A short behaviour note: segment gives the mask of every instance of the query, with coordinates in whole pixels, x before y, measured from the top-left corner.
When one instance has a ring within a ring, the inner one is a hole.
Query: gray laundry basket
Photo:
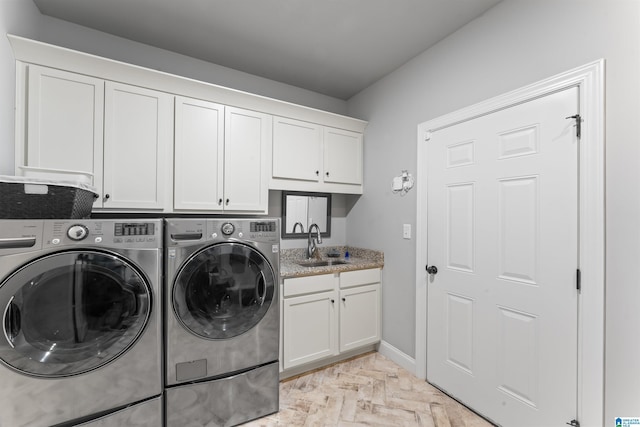
[[[90,216],[93,203],[98,196],[97,189],[84,183],[33,178],[17,176],[0,176],[0,218],[5,219],[73,219],[86,218]]]

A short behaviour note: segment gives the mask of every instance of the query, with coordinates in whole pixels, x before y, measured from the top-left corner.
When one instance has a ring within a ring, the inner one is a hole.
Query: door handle
[[[436,266],[427,266],[426,269],[427,273],[431,275],[434,275],[438,273],[438,270]]]
[[[2,328],[6,339],[11,348],[15,348],[14,341],[15,338],[19,332],[21,327],[21,320],[20,311],[18,307],[13,303],[15,296],[12,296],[9,301],[4,311],[3,318],[3,323]]]

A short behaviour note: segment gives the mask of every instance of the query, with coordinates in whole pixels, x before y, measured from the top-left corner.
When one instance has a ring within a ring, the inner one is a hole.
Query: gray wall
[[[9,33],[93,54],[236,89],[319,109],[342,114],[346,113],[346,102],[338,99],[234,70],[224,67],[128,40],[42,15],[30,0],[0,0],[0,94],[0,174],[13,174],[14,164],[14,119],[15,89],[15,60],[5,34]]]
[[[640,2],[633,0],[582,1],[508,0],[499,4],[485,14],[348,101],[348,112],[369,121],[365,137],[365,196],[358,200],[347,219],[347,240],[350,245],[380,248],[386,253],[383,282],[383,339],[410,356],[415,357],[415,242],[402,239],[401,232],[404,221],[415,225],[416,195],[413,191],[402,199],[390,193],[391,178],[404,168],[416,173],[416,132],[419,123],[601,58],[606,59],[606,201],[607,209],[606,232],[606,423],[613,426],[613,416],[640,416],[640,324],[637,313],[640,306],[640,135]]]

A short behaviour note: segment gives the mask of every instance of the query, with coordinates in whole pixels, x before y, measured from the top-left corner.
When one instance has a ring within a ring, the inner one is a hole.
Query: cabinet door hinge
[[[576,274],[576,288],[580,293],[581,289],[581,270],[579,269],[577,269]]]
[[[580,422],[574,419],[569,422],[565,423],[568,425],[575,427],[580,427]]]
[[[581,127],[582,119],[579,113],[575,115],[566,117],[566,119],[574,119],[576,123],[576,134],[577,138],[580,138],[581,136]]]

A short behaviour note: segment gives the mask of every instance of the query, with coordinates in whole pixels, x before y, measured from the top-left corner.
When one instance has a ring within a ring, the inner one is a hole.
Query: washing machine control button
[[[239,238],[242,238],[243,237],[243,233],[241,232],[239,232],[238,235]]]
[[[215,233],[212,233],[211,237],[214,239],[218,237],[218,234],[214,232]]]
[[[85,239],[88,236],[89,232],[87,228],[85,226],[77,224],[78,225],[73,225],[68,229],[67,234],[68,237],[73,240],[78,241]]]
[[[60,243],[60,239],[59,238],[56,238],[52,239],[51,243],[55,245],[56,245]]]
[[[233,224],[229,223],[226,223],[222,225],[221,230],[224,235],[232,235],[235,230],[235,228]]]

